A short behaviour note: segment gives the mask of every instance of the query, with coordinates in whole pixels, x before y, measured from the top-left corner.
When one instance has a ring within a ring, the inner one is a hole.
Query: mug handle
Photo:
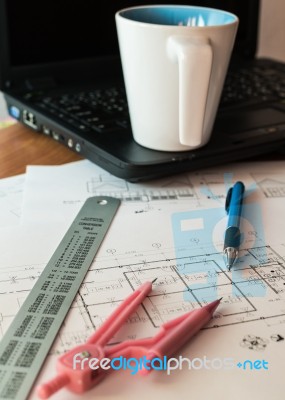
[[[192,147],[197,147],[202,144],[203,128],[209,85],[212,67],[213,53],[209,38],[198,37],[172,36],[168,39],[167,46],[168,54],[172,61],[178,63],[179,75],[179,139],[181,144]]]

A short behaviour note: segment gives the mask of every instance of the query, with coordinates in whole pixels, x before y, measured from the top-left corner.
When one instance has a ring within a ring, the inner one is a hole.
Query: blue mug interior
[[[132,8],[121,11],[120,15],[125,18],[134,21],[145,23],[162,25],[185,26],[215,26],[229,24],[234,22],[238,19],[235,15],[221,10],[199,7],[183,6],[178,7],[174,6],[157,6],[153,7],[146,7]]]

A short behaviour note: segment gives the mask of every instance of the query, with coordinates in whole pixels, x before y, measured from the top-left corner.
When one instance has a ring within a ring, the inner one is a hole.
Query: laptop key
[[[120,120],[117,120],[116,123],[120,126],[127,129],[131,127],[130,120],[128,119],[124,119]]]
[[[93,130],[99,133],[108,133],[118,131],[122,129],[123,128],[119,126],[116,121],[108,121],[97,124],[95,124],[91,126],[92,130]]]

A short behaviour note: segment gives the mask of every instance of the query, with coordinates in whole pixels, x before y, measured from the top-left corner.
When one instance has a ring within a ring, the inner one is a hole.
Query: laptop
[[[10,115],[39,134],[46,135],[85,157],[116,176],[133,182],[142,181],[185,171],[189,171],[255,156],[283,148],[285,141],[285,64],[263,59],[255,59],[260,4],[258,0],[244,1],[236,0],[192,1],[188,4],[225,9],[238,15],[240,23],[232,58],[211,139],[207,145],[199,149],[185,152],[159,152],[142,147],[133,140],[123,82],[114,17],[116,11],[126,7],[161,2],[120,0],[116,1],[74,0],[70,2],[59,0],[55,2],[28,0],[0,0],[0,88],[3,92]],[[162,4],[176,4],[173,0]]]

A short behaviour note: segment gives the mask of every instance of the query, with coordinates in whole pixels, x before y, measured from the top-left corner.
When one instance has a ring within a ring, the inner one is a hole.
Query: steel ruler
[[[110,197],[100,196],[87,199],[57,248],[37,281],[8,329],[0,343],[0,399],[12,399],[23,400],[27,397],[40,370],[56,336],[66,316],[84,278],[98,250],[120,204],[120,200]]]

